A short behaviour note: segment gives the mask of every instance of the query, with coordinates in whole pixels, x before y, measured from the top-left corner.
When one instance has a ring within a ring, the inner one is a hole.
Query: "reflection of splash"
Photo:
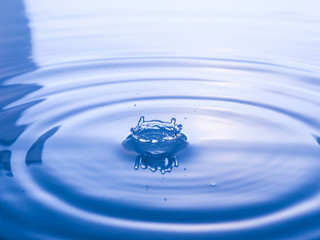
[[[137,170],[140,165],[142,169],[150,168],[149,169],[154,173],[157,169],[158,170],[163,174],[167,172],[171,172],[173,167],[178,167],[179,164],[176,156],[168,155],[160,155],[144,154],[146,155],[141,155],[137,156],[134,169]]]
[[[177,152],[183,149],[188,145],[187,138],[182,132],[181,134],[182,124],[176,125],[176,119],[172,118],[171,122],[165,122],[157,120],[145,121],[142,115],[136,127],[131,129],[132,134],[127,137],[123,142],[122,145],[125,150],[138,153],[139,155],[136,160],[135,169],[137,170],[140,164],[142,169],[148,168],[154,172],[158,169],[162,173],[171,172],[172,168],[178,166],[178,161],[175,155]]]
[[[59,126],[58,126],[51,129],[39,137],[36,142],[32,145],[30,149],[28,150],[26,158],[26,163],[27,165],[34,164],[41,164],[42,162],[42,154],[45,142],[57,132],[59,128]]]
[[[5,151],[0,151],[0,175],[2,171],[1,170],[3,169],[5,173],[6,176],[8,176],[12,177],[13,175],[11,171],[10,159],[11,157],[11,151],[7,150],[3,150]]]

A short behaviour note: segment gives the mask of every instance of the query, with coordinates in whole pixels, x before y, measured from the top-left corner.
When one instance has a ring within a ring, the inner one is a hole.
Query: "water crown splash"
[[[141,116],[136,127],[131,128],[131,134],[123,141],[122,145],[125,150],[138,153],[139,155],[136,159],[135,167],[136,171],[140,165],[142,169],[148,168],[154,173],[157,169],[163,174],[166,172],[171,172],[173,167],[178,167],[178,160],[175,155],[179,151],[183,149],[188,145],[187,138],[182,132],[181,134],[182,124],[176,124],[176,119],[172,118],[170,122],[166,122],[158,120],[145,121],[144,117]]]

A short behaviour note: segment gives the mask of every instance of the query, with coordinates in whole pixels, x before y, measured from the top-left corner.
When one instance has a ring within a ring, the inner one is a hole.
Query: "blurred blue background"
[[[244,239],[320,239],[320,187],[319,183],[320,89],[320,2],[315,0],[297,1],[256,1],[252,0],[196,1],[92,0],[88,1],[64,0],[47,1],[37,0],[0,0],[0,239]],[[120,145],[142,114],[148,119],[168,121],[174,116],[191,144],[178,155],[179,165],[166,174],[140,169],[134,170],[136,155],[124,152]]]

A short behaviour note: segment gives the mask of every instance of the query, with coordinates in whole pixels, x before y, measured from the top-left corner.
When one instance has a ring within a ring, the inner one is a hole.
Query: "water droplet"
[[[136,106],[136,104],[133,105]]]
[[[213,187],[217,186],[217,184],[213,182],[214,183],[209,184]]]
[[[167,198],[164,198],[164,201],[167,201]]]
[[[184,172],[185,171],[188,169],[184,168]]]
[[[145,186],[145,190],[148,191],[149,187],[147,186]]]

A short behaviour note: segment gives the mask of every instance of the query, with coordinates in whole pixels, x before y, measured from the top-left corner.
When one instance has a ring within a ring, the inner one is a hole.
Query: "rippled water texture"
[[[154,3],[139,1],[79,1],[1,0],[0,5],[0,239],[240,239],[320,239],[320,46],[320,4],[316,1],[199,1],[161,1]],[[188,139],[188,146],[170,145],[170,154],[150,155],[159,152],[135,145],[134,151],[125,151],[122,144],[142,115],[147,120],[169,121],[173,118],[183,126],[182,132]]]

